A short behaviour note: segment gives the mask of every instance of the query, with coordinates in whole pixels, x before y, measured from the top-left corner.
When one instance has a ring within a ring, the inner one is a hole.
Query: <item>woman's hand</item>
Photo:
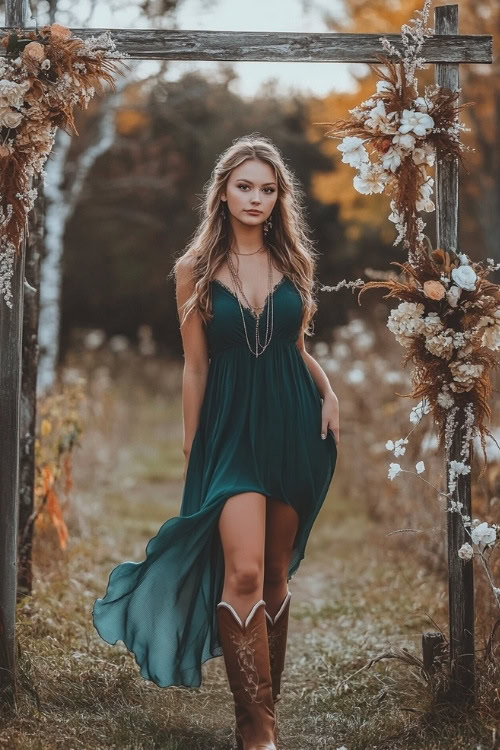
[[[322,411],[321,434],[326,437],[328,429],[331,429],[334,435],[337,448],[340,443],[339,432],[339,403],[337,397],[333,391],[329,391],[323,399]]]

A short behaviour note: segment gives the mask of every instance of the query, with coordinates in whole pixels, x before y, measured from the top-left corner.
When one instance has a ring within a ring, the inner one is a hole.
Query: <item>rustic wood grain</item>
[[[19,487],[20,398],[21,388],[22,336],[24,290],[25,240],[15,257],[11,286],[13,298],[11,309],[0,299],[0,516],[0,707],[15,708],[17,698],[16,623],[17,552],[18,497]],[[23,26],[27,16],[27,0],[8,0],[5,14],[6,24]]]
[[[475,681],[474,664],[474,608],[473,561],[464,561],[458,557],[458,550],[469,539],[459,514],[449,510],[450,500],[447,511],[449,603],[449,628],[451,695],[457,701],[474,702]],[[458,164],[456,159],[443,161],[438,152],[436,162],[436,198],[437,246],[449,251],[458,249],[458,211],[459,185]],[[458,30],[458,5],[448,5],[435,8],[435,28],[441,34],[456,34]],[[461,446],[464,435],[464,414],[460,411],[457,415],[457,425],[449,454],[445,458],[445,470],[448,483],[450,461],[466,461],[470,466],[472,461],[472,446],[466,459],[461,455]],[[436,84],[456,91],[459,87],[459,64],[441,63],[436,66]],[[471,474],[458,476],[452,500],[463,504],[462,513],[471,516]]]
[[[237,61],[377,63],[377,54],[386,54],[379,39],[382,35],[400,50],[404,50],[400,34],[364,34],[325,32],[318,33],[196,30],[109,29],[119,51],[128,54],[132,59],[222,61]],[[492,63],[492,35],[451,35],[441,34],[425,40],[421,55],[429,64],[444,61],[452,63]],[[71,28],[75,36],[86,39],[108,31],[104,28]],[[2,35],[13,29],[4,26],[0,31]]]

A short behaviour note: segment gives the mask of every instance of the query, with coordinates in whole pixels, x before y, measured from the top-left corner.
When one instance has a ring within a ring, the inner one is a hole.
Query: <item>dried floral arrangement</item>
[[[379,287],[389,290],[385,297],[402,299],[398,307],[391,310],[387,326],[406,350],[402,364],[412,363],[412,393],[398,395],[422,399],[410,412],[410,421],[416,426],[425,415],[431,413],[448,457],[455,431],[460,424],[464,428],[460,460],[448,461],[447,492],[436,491],[449,500],[448,510],[459,513],[473,546],[465,543],[458,552],[462,560],[470,560],[476,553],[484,565],[497,602],[500,607],[500,588],[494,587],[484,549],[492,550],[500,525],[483,523],[464,514],[460,503],[453,499],[457,475],[470,473],[469,456],[472,439],[479,435],[486,467],[486,434],[499,446],[485,422],[490,417],[491,369],[499,363],[495,354],[500,350],[500,286],[486,280],[489,273],[500,268],[490,257],[486,263],[475,263],[463,252],[434,249],[423,231],[425,223],[418,213],[435,211],[432,195],[434,180],[426,171],[435,164],[437,151],[442,159],[463,159],[463,152],[469,150],[460,140],[461,131],[468,130],[458,119],[460,111],[473,103],[457,104],[460,92],[436,86],[427,86],[423,97],[419,96],[415,71],[426,63],[420,54],[425,37],[434,33],[426,27],[432,0],[427,0],[409,23],[401,27],[403,46],[402,53],[381,36],[380,40],[387,53],[400,59],[397,63],[380,54],[379,59],[387,69],[386,73],[372,67],[379,77],[374,95],[350,111],[351,118],[322,124],[332,126],[325,136],[341,140],[342,161],[359,170],[353,181],[355,189],[362,194],[383,193],[391,196],[389,220],[395,223],[398,235],[393,244],[403,243],[408,252],[408,262],[392,262],[401,268],[401,275],[380,273],[377,281],[340,281],[334,286],[322,286],[320,291],[337,291],[342,288],[359,289],[358,300],[367,289]],[[387,441],[386,448],[397,457],[405,453],[408,437]],[[387,477],[392,480],[405,470],[397,463],[390,463]],[[424,461],[419,461],[412,472],[420,476],[425,470]]]
[[[485,435],[492,434],[485,424],[491,413],[489,398],[491,394],[490,370],[498,363],[494,352],[500,350],[500,286],[486,281],[492,266],[472,262],[464,252],[457,255],[437,248],[430,255],[419,253],[412,263],[392,263],[401,267],[407,278],[406,282],[395,279],[366,282],[361,289],[359,295],[371,288],[383,288],[389,290],[385,297],[395,297],[404,301],[398,307],[391,310],[387,325],[398,341],[407,351],[403,358],[403,367],[409,362],[416,363],[411,373],[413,389],[406,397],[425,399],[427,408],[432,410],[441,442],[448,443],[447,437],[451,429],[450,421],[458,410],[472,409],[475,416],[474,427],[480,436],[486,465]]]
[[[115,88],[114,74],[121,72],[117,66],[123,62],[112,58],[126,57],[126,53],[118,53],[109,31],[86,40],[74,37],[70,29],[56,23],[32,31],[18,29],[2,38],[1,43],[6,55],[0,59],[0,297],[12,308],[11,280],[14,256],[18,252],[27,230],[27,217],[34,204],[37,194],[36,188],[30,188],[30,178],[36,175],[45,176],[43,167],[53,145],[57,128],[69,129],[78,136],[73,115],[74,106],[85,108],[96,92],[103,93],[103,82]]]
[[[342,153],[342,161],[357,169],[358,173],[353,180],[354,188],[362,194],[385,193],[392,196],[389,220],[395,223],[398,234],[394,246],[402,241],[409,254],[410,259],[424,247],[424,222],[417,212],[434,212],[435,206],[431,199],[434,181],[426,169],[434,165],[437,148],[443,160],[457,158],[463,163],[462,152],[469,149],[460,139],[460,132],[467,129],[458,119],[459,112],[474,103],[457,104],[460,92],[433,86],[425,86],[425,96],[418,96],[418,81],[414,74],[417,67],[424,67],[419,56],[425,37],[434,33],[425,27],[432,0],[426,0],[423,10],[416,12],[417,19],[412,19],[413,28],[406,24],[402,26],[403,55],[382,36],[381,43],[388,53],[403,59],[398,63],[383,55],[376,55],[387,71],[369,65],[380,79],[376,85],[376,93],[356,107],[350,110],[351,117],[331,123],[317,123],[333,127],[324,134],[331,138],[343,138],[338,148]]]

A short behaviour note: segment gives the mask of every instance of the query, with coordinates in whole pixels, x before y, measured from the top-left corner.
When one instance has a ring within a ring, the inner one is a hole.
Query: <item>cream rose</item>
[[[456,285],[467,291],[474,291],[475,289],[477,277],[476,273],[470,265],[461,265],[460,267],[452,269],[451,274]]]

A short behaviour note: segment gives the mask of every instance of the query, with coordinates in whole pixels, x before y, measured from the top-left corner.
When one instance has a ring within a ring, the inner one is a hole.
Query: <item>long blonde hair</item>
[[[219,267],[223,263],[232,243],[233,233],[228,214],[222,210],[224,204],[220,197],[225,188],[232,170],[247,160],[253,158],[262,160],[274,168],[277,180],[277,200],[272,213],[272,225],[265,238],[271,252],[271,256],[279,270],[290,278],[297,287],[303,302],[303,314],[300,331],[308,335],[313,335],[312,319],[318,307],[313,292],[317,252],[309,235],[309,230],[304,217],[303,197],[304,193],[292,171],[285,163],[280,152],[270,139],[257,133],[253,133],[238,138],[220,155],[204,188],[204,195],[200,209],[201,221],[184,252],[175,262],[171,274],[176,274],[178,263],[184,258],[191,258],[195,285],[193,293],[183,305],[181,327],[192,310],[197,309],[205,322],[212,318],[209,287],[210,282]]]

